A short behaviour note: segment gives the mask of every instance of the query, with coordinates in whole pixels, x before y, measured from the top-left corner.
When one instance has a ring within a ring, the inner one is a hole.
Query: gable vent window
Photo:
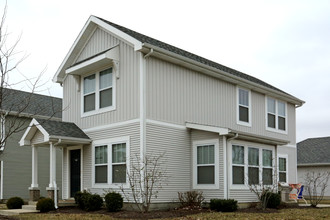
[[[101,111],[108,110],[112,110],[114,107],[114,90],[113,92],[114,82],[112,68],[108,68],[108,69],[83,77],[83,100],[82,98],[83,106],[83,110],[82,114],[85,115],[89,113],[93,114]]]
[[[240,88],[237,88],[238,110],[237,108],[237,123],[241,125],[250,126],[251,126],[251,117],[250,96],[250,92],[251,91]]]
[[[279,101],[275,99],[268,97],[267,100],[267,126],[268,128],[280,131],[286,131],[286,103],[284,102]]]

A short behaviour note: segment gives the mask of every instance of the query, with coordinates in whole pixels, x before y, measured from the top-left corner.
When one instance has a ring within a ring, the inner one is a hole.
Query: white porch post
[[[32,148],[32,181],[31,188],[38,188],[38,147],[37,147],[33,145]]]
[[[54,184],[54,183],[56,180],[56,149],[53,143],[51,141],[50,146],[50,177],[49,188],[51,188],[55,187]]]
[[[38,201],[40,197],[40,192],[38,184],[38,147],[32,145],[32,180],[31,187],[29,187],[30,201]]]

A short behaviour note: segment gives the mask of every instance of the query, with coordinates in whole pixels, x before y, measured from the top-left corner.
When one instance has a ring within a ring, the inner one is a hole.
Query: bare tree
[[[318,172],[310,171],[305,174],[304,179],[304,185],[307,192],[309,196],[311,205],[312,207],[316,207],[323,199],[325,191],[328,186],[328,182],[330,177],[330,173],[329,171],[325,172]]]
[[[22,55],[18,50],[18,45],[22,36],[18,36],[16,40],[8,33],[6,25],[7,6],[7,2],[6,2],[0,22],[0,153],[2,153],[6,145],[6,141],[14,134],[22,131],[27,128],[26,121],[21,119],[22,116],[31,118],[37,115],[43,115],[45,108],[50,108],[49,104],[53,110],[53,113],[46,115],[50,118],[60,111],[62,110],[53,103],[48,103],[48,106],[44,106],[40,101],[40,97],[35,94],[36,89],[43,85],[41,83],[41,78],[44,71],[41,72],[37,78],[30,78],[25,76],[18,70],[18,66],[28,57],[24,54]],[[15,86],[21,85],[22,83],[30,89],[29,93],[11,89]],[[11,79],[15,78],[15,82]]]
[[[140,158],[137,154],[134,160],[131,160],[130,171],[127,171],[129,189],[126,191],[122,185],[121,190],[124,196],[129,203],[132,197],[132,199],[137,208],[142,212],[148,212],[149,210],[152,198],[157,198],[159,191],[163,186],[166,182],[168,178],[165,165],[163,163],[164,154],[155,155],[149,154],[144,156],[142,161],[140,161]]]

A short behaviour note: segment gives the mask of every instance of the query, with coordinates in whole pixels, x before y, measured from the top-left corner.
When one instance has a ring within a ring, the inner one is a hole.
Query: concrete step
[[[33,210],[17,209],[12,209],[8,210],[0,210],[0,215],[10,216],[15,215],[23,214],[28,213],[37,213],[40,211],[38,210]]]
[[[35,205],[36,206],[37,205],[37,201],[28,201],[28,205]]]
[[[23,205],[22,208],[24,210],[36,210],[36,205]]]
[[[72,207],[77,206],[77,203],[76,205],[75,200],[69,199],[65,200],[59,200],[58,205],[58,207]]]

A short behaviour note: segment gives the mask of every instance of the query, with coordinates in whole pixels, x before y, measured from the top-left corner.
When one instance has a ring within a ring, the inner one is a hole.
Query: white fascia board
[[[307,163],[305,164],[297,164],[297,167],[310,167],[325,166],[330,166],[330,163]]]
[[[187,128],[193,129],[206,131],[218,133],[220,135],[227,135],[229,134],[229,130],[228,128],[224,128],[212,126],[198,124],[190,123],[187,122],[186,125]]]
[[[226,72],[207,65],[183,56],[177,54],[156,46],[152,45],[148,43],[143,43],[143,48],[154,49],[152,56],[157,56],[157,55],[163,59],[167,60],[171,62],[177,63],[184,66],[189,67],[200,72],[235,84],[267,95],[272,95],[272,96],[280,99],[294,104],[298,107],[302,106],[306,102],[295,97],[261,85],[242,78],[237,76],[235,76]]]
[[[61,143],[67,143],[65,142],[75,143],[84,144],[88,144],[92,142],[92,140],[88,139],[81,138],[69,137],[63,136],[59,136],[51,135],[53,136],[49,136],[49,140],[61,140]]]
[[[115,35],[128,43],[133,45],[134,46],[134,50],[137,51],[142,49],[142,42],[141,42],[127,34],[114,27],[99,19],[93,16],[91,16],[90,19],[91,21]]]
[[[142,42],[139,41],[127,34],[119,30],[94,16],[90,16],[88,20],[76,39],[60,66],[55,74],[53,78],[53,82],[62,83],[65,77],[64,75],[65,73],[65,69],[68,65],[72,65],[73,64],[68,64],[69,60],[72,56],[76,56],[78,54],[73,54],[73,52],[78,48],[76,48],[81,41],[88,39],[83,39],[84,35],[89,35],[95,29],[95,25],[97,25],[126,42],[132,45],[133,45],[134,49],[137,51],[142,49]]]
[[[36,119],[32,119],[32,120],[29,125],[22,137],[20,141],[19,142],[20,146],[23,146],[30,145],[31,142],[30,141],[33,137],[36,131],[38,130],[43,134],[45,142],[49,140],[49,135],[43,127],[38,123]]]

